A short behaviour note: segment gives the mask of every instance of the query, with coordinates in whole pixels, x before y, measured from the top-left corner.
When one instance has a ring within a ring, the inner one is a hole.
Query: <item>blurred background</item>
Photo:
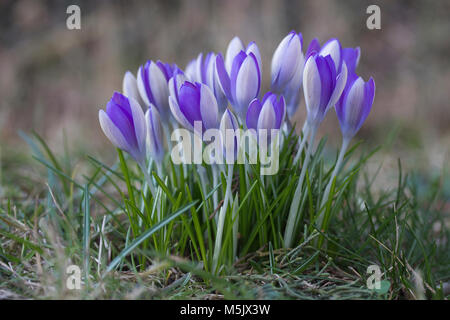
[[[106,159],[114,156],[113,149],[102,133],[98,123],[98,109],[104,107],[114,90],[121,90],[123,73],[128,70],[136,73],[139,66],[149,59],[175,62],[182,68],[201,51],[224,52],[230,40],[237,34],[245,43],[255,40],[261,51],[263,62],[263,90],[268,90],[270,82],[270,65],[272,54],[283,37],[292,29],[303,33],[305,49],[314,36],[322,43],[331,37],[338,37],[345,47],[361,46],[362,55],[357,72],[365,79],[373,75],[377,87],[375,101],[372,111],[358,136],[372,146],[383,144],[382,158],[374,158],[373,164],[396,168],[396,159],[400,157],[405,165],[434,169],[438,174],[449,160],[450,125],[450,1],[370,1],[352,0],[344,1],[322,0],[306,1],[240,0],[204,1],[198,0],[180,1],[71,1],[0,0],[0,151],[10,150],[27,152],[28,148],[18,135],[18,129],[26,132],[37,131],[55,150],[62,150],[64,139],[71,151],[80,155],[87,153]],[[340,142],[340,134],[335,114],[332,110],[321,128],[321,134],[328,134],[331,147],[336,148]],[[381,7],[381,30],[369,30],[366,26],[366,9],[372,3]],[[77,4],[81,9],[81,30],[68,30],[66,26],[67,6]],[[302,122],[305,112],[303,103],[295,117]]]

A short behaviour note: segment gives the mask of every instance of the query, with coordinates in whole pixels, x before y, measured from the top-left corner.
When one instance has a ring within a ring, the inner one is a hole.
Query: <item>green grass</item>
[[[450,297],[447,287],[450,280],[449,209],[448,172],[433,178],[422,172],[404,173],[398,161],[398,183],[394,189],[377,190],[373,185],[375,177],[386,173],[378,172],[373,176],[367,175],[366,162],[376,150],[366,151],[361,143],[354,143],[346,154],[345,167],[336,180],[326,206],[320,207],[323,190],[327,184],[336,159],[324,158],[325,138],[321,141],[312,156],[304,184],[294,248],[283,249],[283,235],[288,213],[300,171],[292,163],[296,140],[289,136],[280,153],[280,172],[273,176],[259,176],[259,165],[235,165],[232,190],[234,202],[227,209],[218,271],[212,269],[212,260],[216,230],[215,217],[219,210],[213,206],[213,192],[219,191],[219,201],[224,198],[226,179],[223,173],[217,185],[202,185],[196,166],[174,166],[166,156],[164,168],[167,177],[153,176],[159,189],[154,199],[146,189],[144,180],[136,164],[120,152],[116,163],[106,164],[90,156],[84,156],[77,160],[77,166],[83,165],[83,174],[77,172],[73,156],[67,150],[63,155],[54,154],[39,136],[22,134],[32,151],[33,157],[2,149],[3,183],[0,210],[0,298],[62,298],[219,299],[442,299]],[[83,281],[82,290],[68,290],[66,286],[66,267],[72,263],[81,267]],[[383,273],[382,290],[371,290],[366,287],[368,265],[378,265]],[[233,240],[233,223],[239,219],[238,241]],[[321,231],[316,229],[315,220],[323,212],[324,218]],[[212,181],[211,167],[205,167],[208,181]]]

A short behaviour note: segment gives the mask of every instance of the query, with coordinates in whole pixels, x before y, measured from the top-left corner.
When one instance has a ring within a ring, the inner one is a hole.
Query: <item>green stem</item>
[[[344,138],[342,142],[342,144],[338,159],[335,166],[329,181],[327,185],[323,196],[321,201],[321,205],[320,208],[322,209],[328,200],[329,195],[333,182],[337,175],[341,167],[344,156],[349,144],[350,140],[351,139]],[[316,227],[321,230],[324,217],[324,210],[321,210],[319,216],[316,220]]]
[[[153,197],[154,199],[156,196],[156,191],[151,178],[148,172],[148,170],[145,164],[145,162],[140,162],[142,163],[138,163],[140,168],[144,175],[146,181],[149,187]]]
[[[218,224],[217,229],[213,259],[213,270],[217,272],[218,261],[222,246],[222,238],[225,219],[226,214],[228,206],[229,199],[231,195],[231,188],[233,172],[233,164],[229,164],[228,167],[226,191],[225,196],[224,202],[219,214]]]
[[[218,182],[218,176],[219,170],[217,165],[215,164],[214,163],[212,167],[213,181],[213,188],[215,188],[217,186]],[[216,190],[213,194],[213,203],[214,211],[217,207],[218,205],[218,190]]]
[[[307,148],[306,155],[298,182],[295,192],[292,204],[291,205],[287,223],[284,236],[284,244],[285,248],[289,248],[291,246],[293,238],[293,233],[296,228],[296,224],[297,216],[299,208],[303,182],[305,176],[311,153],[313,146],[314,141],[317,130],[317,126],[313,126],[311,129],[311,134],[309,144]]]
[[[121,169],[125,179],[130,199],[134,206],[136,204],[133,191],[130,180],[128,168],[125,161],[122,150],[118,149],[116,150],[118,150],[120,165],[121,165]]]
[[[295,156],[293,164],[296,165],[298,162],[302,152],[307,140],[310,128],[308,124],[307,125],[307,121],[303,128],[302,132],[303,136],[303,139],[300,135],[299,140],[299,147],[296,156]]]

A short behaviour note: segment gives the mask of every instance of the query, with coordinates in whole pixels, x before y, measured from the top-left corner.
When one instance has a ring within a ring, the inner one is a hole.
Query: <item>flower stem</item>
[[[228,169],[226,185],[226,189],[224,202],[219,214],[218,224],[217,229],[213,259],[213,268],[212,270],[216,271],[218,264],[219,257],[222,246],[222,239],[224,224],[230,196],[231,196],[231,188],[233,172],[233,164],[229,164]]]
[[[305,122],[305,124],[302,130],[303,138],[300,135],[299,140],[299,147],[296,156],[295,156],[293,164],[296,165],[298,162],[302,152],[307,140],[310,128],[307,122]]]
[[[144,197],[147,197],[149,189],[149,185],[147,181],[147,179],[145,179],[145,182],[143,186],[143,191]],[[145,206],[144,199],[140,199],[142,200],[141,202],[140,211],[143,212],[144,212]],[[146,171],[148,172],[150,169],[152,165],[152,160],[150,159],[148,166]],[[140,167],[141,169],[141,166]]]
[[[237,257],[238,238],[239,224],[239,215],[237,214],[238,206],[238,198],[237,193],[236,195],[233,202],[232,216],[233,226],[233,259],[236,259]]]
[[[329,181],[327,185],[323,196],[321,201],[321,205],[320,208],[322,209],[328,200],[329,194],[330,193],[332,184],[340,169],[344,156],[349,144],[350,140],[351,139],[344,138],[342,142],[342,144],[338,158],[331,176]],[[316,227],[321,230],[324,217],[324,210],[321,210],[319,216],[316,220]]]
[[[149,174],[148,170],[145,164],[145,161],[137,163],[139,166],[144,175],[145,179],[152,194],[152,195],[154,199],[156,195],[156,191],[151,178]]]
[[[293,233],[296,228],[297,216],[299,208],[303,182],[305,176],[311,153],[313,146],[314,141],[317,130],[317,126],[311,127],[311,134],[309,144],[307,148],[306,155],[299,178],[297,186],[295,192],[292,204],[291,205],[287,223],[284,236],[284,244],[285,248],[289,248],[291,246],[293,237]]]
[[[213,188],[215,188],[217,186],[218,182],[218,178],[219,170],[217,165],[215,163],[212,167],[213,181]],[[218,190],[215,190],[213,194],[213,204],[214,210],[217,208],[218,204]]]

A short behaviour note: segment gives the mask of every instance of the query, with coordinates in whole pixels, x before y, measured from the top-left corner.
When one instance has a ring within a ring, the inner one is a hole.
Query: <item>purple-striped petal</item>
[[[358,125],[356,131],[358,131],[359,130],[369,114],[371,110],[374,101],[375,91],[375,84],[373,78],[371,77],[367,83],[365,85],[364,98],[364,102],[362,107],[362,111]]]
[[[158,162],[161,162],[164,156],[164,149],[162,137],[161,121],[159,113],[156,108],[152,105],[150,105],[145,115],[145,118],[147,126],[147,138],[149,149],[150,154],[153,159]]]
[[[186,81],[180,88],[179,97],[179,105],[181,111],[192,126],[194,126],[194,121],[201,121],[200,106],[199,108],[200,100],[200,96],[199,91],[196,85]]]
[[[138,149],[142,151],[145,150],[146,132],[145,116],[141,106],[139,104],[134,98],[129,98],[129,103],[133,120],[134,131],[135,135],[137,141]]]
[[[246,124],[248,129],[257,129],[258,121],[262,106],[258,99],[256,98],[250,102],[247,112],[246,117]]]
[[[214,95],[208,86],[201,84],[200,87],[200,109],[202,124],[205,129],[216,128],[218,127],[218,106]]]
[[[257,61],[255,56],[251,52],[243,61],[240,67],[234,84],[235,88],[235,99],[236,106],[241,114],[246,112],[246,109],[251,101],[258,96],[260,88],[260,73]],[[233,85],[233,79],[232,81],[232,87]]]
[[[216,70],[219,81],[219,83],[223,91],[230,102],[232,102],[233,98],[231,90],[231,85],[229,76],[226,70],[223,58],[221,54],[218,54],[216,58]]]
[[[235,57],[231,68],[230,79],[230,89],[232,97],[232,101],[235,105],[237,103],[236,92],[237,83],[236,85],[238,75],[240,71],[242,65],[247,56],[244,51],[240,51]]]
[[[170,109],[174,118],[184,127],[190,130],[193,130],[193,126],[191,124],[186,118],[184,114],[181,111],[178,103],[173,96],[169,96],[169,103]]]
[[[342,47],[338,39],[333,38],[329,40],[328,40],[322,47],[319,53],[319,55],[325,57],[328,55],[330,55],[334,63],[336,71],[339,72],[341,67],[342,61]]]
[[[161,114],[166,112],[165,107],[166,109],[168,101],[167,99],[169,94],[168,91],[167,81],[166,77],[161,69],[154,63],[150,63],[149,70],[149,82],[153,96],[154,101],[152,102]]]
[[[108,116],[104,110],[99,110],[99,119],[100,125],[104,133],[114,146],[125,151],[129,152],[131,149],[127,141],[121,132]]]
[[[143,103],[143,102],[138,89],[137,85],[137,81],[133,74],[129,71],[127,71],[124,76],[122,86],[123,92],[125,96],[135,98],[142,107]]]
[[[285,100],[283,96],[281,96],[278,102],[275,102],[274,107],[276,118],[275,129],[280,129],[283,122],[285,118],[286,112],[286,105]]]
[[[312,55],[319,52],[321,47],[319,42],[317,38],[314,38],[310,43],[310,44],[308,47],[305,57],[306,60]]]
[[[263,105],[258,119],[258,123],[257,126],[258,130],[264,129],[269,130],[275,128],[276,122],[276,116],[274,108],[274,106],[271,99],[267,99],[265,103]]]
[[[244,50],[244,46],[242,42],[239,37],[235,36],[230,42],[227,48],[226,54],[225,57],[225,67],[228,74],[230,74],[235,56],[240,53],[239,52]]]
[[[337,76],[336,80],[336,84],[333,92],[328,105],[327,109],[332,107],[336,105],[336,104],[339,100],[345,87],[347,82],[348,74],[347,67],[345,62],[343,62],[340,74]]]
[[[262,70],[262,61],[260,52],[258,47],[255,42],[251,41],[248,45],[245,52],[248,56],[251,52],[254,55],[257,61],[259,70]]]
[[[360,48],[358,47],[356,48],[345,48],[342,50],[343,58],[343,62],[345,62],[347,66],[348,70],[348,72],[352,74],[356,72],[356,68],[359,62],[360,54]]]
[[[316,61],[317,55],[312,55],[307,61],[305,65],[303,79],[303,86],[305,98],[306,107],[308,112],[308,119],[312,120],[315,118],[320,106],[321,94],[322,88],[321,79]]]
[[[139,67],[139,69],[137,75],[137,79],[138,89],[142,99],[143,99],[144,103],[145,103],[147,107],[149,104],[154,102],[154,100],[152,92],[149,81],[149,68],[150,62],[148,62],[143,66]]]

